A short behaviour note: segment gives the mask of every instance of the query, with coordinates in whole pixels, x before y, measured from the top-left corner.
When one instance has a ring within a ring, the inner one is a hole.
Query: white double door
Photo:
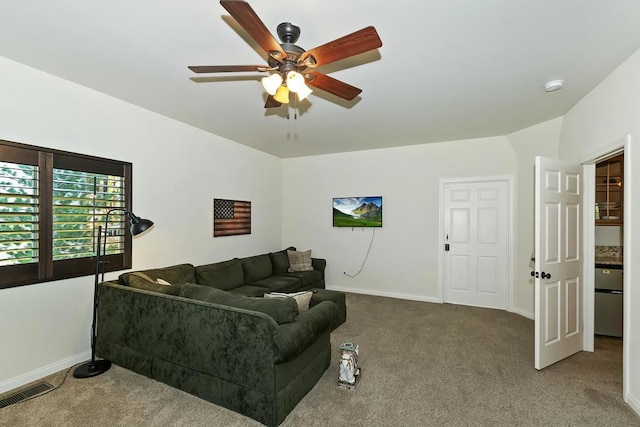
[[[509,218],[509,180],[495,180],[477,181],[465,182],[445,182],[443,186],[443,215],[444,251],[443,274],[444,302],[498,309],[507,309]]]

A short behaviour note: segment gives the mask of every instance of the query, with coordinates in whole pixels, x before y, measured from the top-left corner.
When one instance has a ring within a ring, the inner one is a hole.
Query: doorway
[[[585,228],[584,237],[585,246],[583,271],[585,283],[584,302],[585,311],[584,322],[584,336],[583,349],[587,351],[594,351],[595,322],[596,272],[595,266],[596,262],[596,248],[601,242],[606,245],[615,243],[612,231],[614,227],[602,226],[602,216],[612,216],[602,214],[594,209],[584,209],[584,224],[592,224]],[[585,191],[585,197],[584,202],[585,206],[596,206],[596,189],[600,178],[596,172],[596,165],[611,158],[624,154],[625,146],[631,141],[629,136],[621,145],[583,163],[585,175],[584,186],[590,191]],[[617,242],[624,247],[625,234],[623,228],[621,234],[617,238]],[[623,175],[628,169],[628,156],[623,156]],[[620,226],[623,220],[628,224],[631,218],[624,218],[624,203],[622,207]],[[627,187],[622,185],[622,194],[623,201],[627,196]],[[626,182],[626,176],[621,176],[622,183]],[[596,236],[596,227],[601,228]],[[623,283],[623,293],[626,285]],[[598,221],[597,214],[601,217]]]
[[[512,307],[513,224],[512,214],[513,208],[512,177],[480,177],[482,178],[446,179],[441,180],[440,192],[441,266],[441,302],[506,310]]]
[[[594,267],[595,261],[595,226],[589,226],[584,228],[584,260],[583,271],[585,284],[584,299],[584,333],[583,350],[593,352],[595,347],[595,333],[594,329],[595,313],[594,301],[595,297],[595,271]],[[596,162],[624,152],[624,182],[630,183],[631,157],[630,151],[631,135],[627,135],[624,139],[596,157],[583,161],[585,176],[584,184],[586,189],[592,189],[596,186],[595,169]],[[623,388],[622,393],[625,400],[628,395],[629,373],[628,368],[631,364],[628,347],[629,315],[631,307],[625,297],[623,325],[624,324],[622,349],[623,357],[623,375],[622,382]],[[622,241],[623,247],[630,249],[630,232],[632,218],[629,214],[629,202],[623,208],[623,216],[625,224]],[[583,224],[595,224],[595,209],[584,209]],[[585,206],[595,206],[595,191],[585,191]],[[623,277],[623,292],[627,294],[630,288],[629,274]],[[629,201],[629,184],[623,187],[623,198]],[[623,270],[628,270],[628,258],[623,261]]]

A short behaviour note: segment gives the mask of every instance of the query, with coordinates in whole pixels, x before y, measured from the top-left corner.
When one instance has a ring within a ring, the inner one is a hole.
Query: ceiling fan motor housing
[[[284,43],[289,43],[293,44],[297,41],[299,37],[301,32],[300,27],[294,25],[289,22],[285,22],[278,25],[277,29],[277,33],[280,39]]]
[[[271,55],[267,58],[268,62],[271,67],[278,67],[278,71],[284,75],[285,74],[290,71],[295,71],[300,72],[306,69],[306,65],[298,63],[298,60],[305,50],[294,44],[298,39],[300,35],[300,27],[294,25],[289,22],[285,22],[278,25],[277,30],[277,34],[282,42],[280,45],[282,49],[287,55],[283,60],[279,61],[278,59]]]

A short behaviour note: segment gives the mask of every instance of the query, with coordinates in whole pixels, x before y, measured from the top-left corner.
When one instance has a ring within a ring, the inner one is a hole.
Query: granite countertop
[[[623,252],[621,246],[596,246],[595,257],[595,263],[598,264],[612,266],[623,266]]]
[[[621,258],[603,257],[601,258],[596,258],[595,261],[596,264],[601,265],[622,266],[623,264],[623,259]]]

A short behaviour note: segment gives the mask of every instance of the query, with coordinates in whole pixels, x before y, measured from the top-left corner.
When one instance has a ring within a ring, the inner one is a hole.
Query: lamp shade
[[[287,85],[290,91],[296,93],[304,87],[306,86],[305,83],[304,78],[301,74],[294,71],[287,72]]]
[[[280,86],[277,91],[275,95],[273,97],[274,99],[282,104],[286,104],[289,103],[289,89],[285,86]]]
[[[305,99],[313,92],[306,84],[297,90],[297,95],[300,101]]]
[[[287,85],[290,91],[296,93],[300,101],[304,99],[309,96],[308,95],[312,93],[312,90],[306,85],[305,80],[303,75],[294,71],[292,71],[287,74]]]
[[[131,212],[127,212],[131,223],[130,230],[131,234],[134,236],[139,234],[150,228],[150,227],[154,225],[153,221],[147,219],[143,219],[137,216]]]
[[[267,77],[262,78],[261,82],[265,91],[270,95],[275,95],[278,89],[281,85],[283,80],[281,74],[275,73]]]

